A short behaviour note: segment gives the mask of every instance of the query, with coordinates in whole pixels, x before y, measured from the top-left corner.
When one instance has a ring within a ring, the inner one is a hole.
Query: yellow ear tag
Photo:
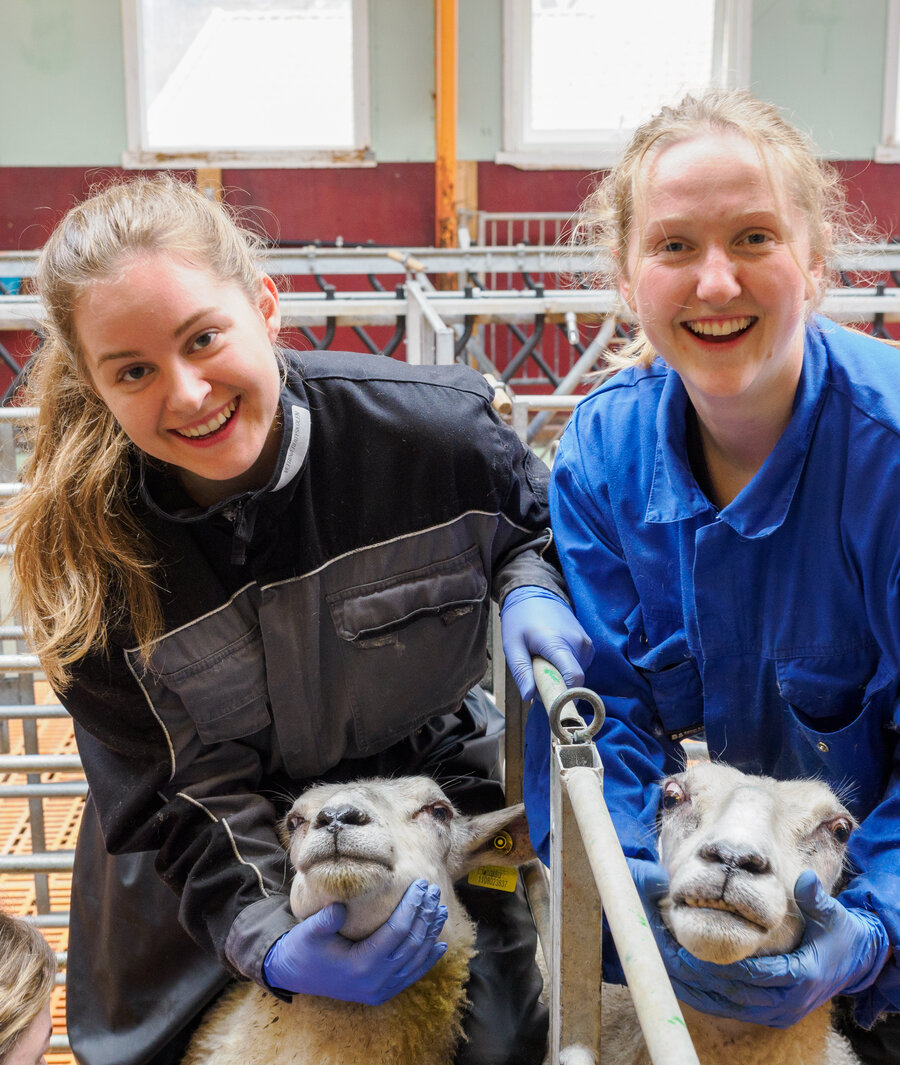
[[[468,883],[475,886],[484,887],[507,892],[512,892],[516,890],[518,874],[516,867],[498,866],[480,866],[469,872],[467,879]]]
[[[475,886],[485,887],[513,893],[516,889],[518,876],[516,867],[485,865],[474,869],[470,872],[467,879],[469,883]],[[514,839],[508,831],[500,830],[491,842],[494,850],[501,854],[508,854],[514,849]]]

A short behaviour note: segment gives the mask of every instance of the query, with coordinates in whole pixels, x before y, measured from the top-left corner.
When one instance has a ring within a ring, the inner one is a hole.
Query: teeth
[[[749,317],[744,317],[722,321],[699,321],[686,323],[688,328],[697,335],[725,336],[742,331],[748,327],[753,320]]]
[[[188,438],[193,438],[204,437],[218,428],[230,419],[236,407],[236,402],[234,399],[230,404],[217,415],[212,418],[206,423],[202,425],[183,430],[176,430],[179,435]]]

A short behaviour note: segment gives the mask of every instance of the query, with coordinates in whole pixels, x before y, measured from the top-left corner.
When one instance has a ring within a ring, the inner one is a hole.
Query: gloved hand
[[[423,976],[446,951],[448,944],[436,941],[447,918],[447,908],[440,903],[440,889],[424,880],[416,880],[407,890],[388,920],[366,939],[356,942],[339,935],[346,916],[346,907],[334,902],[298,924],[278,939],[268,951],[263,968],[264,977],[271,988],[375,1005],[385,1002]]]
[[[677,941],[664,923],[658,905],[659,900],[665,896],[669,889],[669,877],[662,864],[651,860],[626,857],[627,863],[667,970],[671,973],[671,964],[676,963],[678,954],[681,949]]]
[[[658,902],[667,892],[669,888],[669,877],[662,865],[654,861],[625,857],[639,895],[650,920],[661,923],[661,917],[658,910]]]
[[[502,642],[506,661],[524,701],[535,699],[536,690],[531,661],[534,656],[543,656],[559,671],[568,687],[580,686],[584,679],[584,669],[589,665],[594,653],[591,641],[569,607],[559,596],[538,586],[522,586],[511,591],[505,600],[501,613]]]
[[[797,878],[794,896],[805,919],[805,930],[798,948],[790,954],[750,958],[725,966],[700,961],[682,949],[665,960],[677,998],[699,1010],[720,1016],[734,1016],[771,1027],[782,1028],[790,1026],[839,992],[854,993],[869,987],[879,975],[891,949],[884,926],[875,914],[846,907],[824,891],[816,875],[808,869]]]

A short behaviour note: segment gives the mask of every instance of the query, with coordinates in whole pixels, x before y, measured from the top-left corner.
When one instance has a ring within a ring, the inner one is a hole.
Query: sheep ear
[[[485,865],[520,865],[534,858],[535,854],[530,843],[524,805],[519,804],[504,809],[466,818],[464,841],[461,848],[460,865],[456,877],[464,875],[474,868]]]

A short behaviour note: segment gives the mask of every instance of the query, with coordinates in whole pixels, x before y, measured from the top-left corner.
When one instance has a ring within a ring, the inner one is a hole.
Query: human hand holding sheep
[[[318,911],[280,937],[269,950],[264,965],[265,978],[271,987],[295,993],[311,994],[372,1005],[381,1004],[421,978],[447,950],[447,943],[436,942],[448,915],[447,907],[440,903],[440,888],[421,879],[412,883],[387,921],[369,936],[356,942],[339,934],[346,920],[346,907],[337,901]]]

